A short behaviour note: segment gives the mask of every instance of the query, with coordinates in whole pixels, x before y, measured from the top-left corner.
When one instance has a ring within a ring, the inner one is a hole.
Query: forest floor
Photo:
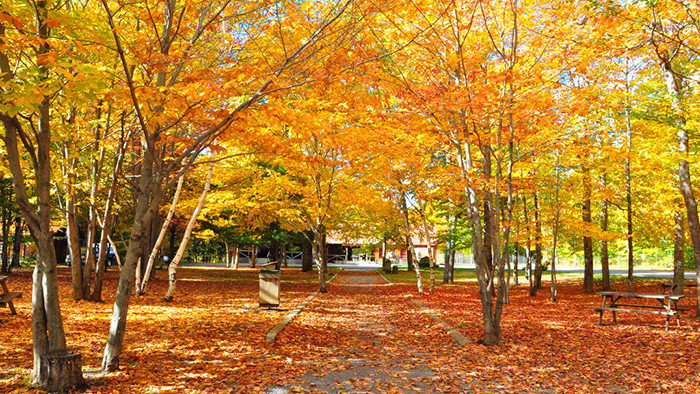
[[[558,302],[550,301],[547,287],[531,298],[527,284],[513,287],[503,313],[503,344],[497,348],[477,344],[483,333],[481,311],[476,281],[466,279],[455,285],[437,285],[433,295],[418,295],[412,273],[391,274],[392,285],[374,271],[343,270],[328,286],[328,293],[318,294],[270,344],[264,340],[268,331],[316,289],[316,273],[302,273],[297,269],[284,269],[281,278],[281,307],[274,309],[258,309],[258,278],[256,269],[183,268],[178,271],[178,287],[174,303],[162,302],[167,285],[163,271],[149,286],[149,295],[132,297],[120,372],[105,374],[97,373],[108,330],[118,271],[108,271],[104,303],[71,300],[70,271],[60,266],[61,307],[69,347],[81,354],[91,393],[135,393],[230,392],[283,394],[293,392],[370,393],[453,392],[530,392],[534,393],[593,392],[655,392],[698,393],[700,382],[700,322],[686,312],[678,328],[674,321],[667,332],[663,317],[651,314],[619,314],[617,323],[598,325],[598,314],[589,308],[600,304],[600,296],[581,293],[581,280],[569,279],[559,282]],[[16,303],[18,315],[12,316],[6,308],[0,310],[0,392],[32,392],[28,380],[32,364],[31,325],[31,271],[18,269],[8,280],[9,289],[25,293]],[[468,344],[460,346],[418,305],[417,301],[465,336]],[[638,292],[660,292],[659,280],[644,280],[635,285]],[[696,298],[689,297],[681,301],[690,307]],[[626,282],[613,285],[616,290],[625,290]]]

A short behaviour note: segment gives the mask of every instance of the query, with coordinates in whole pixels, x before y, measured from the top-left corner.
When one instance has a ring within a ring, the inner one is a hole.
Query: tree
[[[690,134],[688,129],[687,106],[688,83],[684,74],[680,69],[680,63],[686,61],[685,48],[693,48],[694,39],[700,32],[700,24],[698,24],[697,10],[682,1],[671,1],[662,3],[669,8],[665,10],[656,4],[650,6],[650,14],[649,28],[650,42],[654,49],[671,101],[678,145],[678,152],[679,158],[678,171],[679,187],[684,200],[690,235],[692,241],[697,272],[700,274],[700,220],[698,216],[697,203],[691,183],[690,164],[687,157],[690,152]],[[700,298],[696,308],[697,315],[700,316]],[[671,19],[667,19],[665,13],[672,14]],[[676,17],[685,22],[675,22]],[[697,281],[700,285],[700,275]]]
[[[160,206],[164,190],[175,184],[175,173],[191,166],[196,157],[217,138],[232,138],[224,134],[238,128],[245,129],[245,112],[259,104],[262,98],[311,81],[317,63],[355,27],[364,11],[358,9],[355,17],[341,18],[351,7],[351,1],[325,3],[322,10],[309,11],[304,5],[292,2],[261,6],[244,3],[202,3],[191,7],[170,1],[157,5],[124,5],[116,15],[107,0],[102,3],[125,84],[121,92],[133,108],[136,126],[142,143],[137,152],[140,156],[133,222],[126,256],[122,269],[108,338],[102,364],[103,371],[117,370],[122,349],[129,301],[137,261],[142,254],[147,226]],[[141,30],[123,29],[139,24],[138,20],[161,21],[162,25],[149,24]],[[153,66],[144,60],[158,58],[168,60]],[[209,48],[219,46],[227,49],[221,53],[212,53]],[[163,149],[166,144],[175,146],[173,150]]]
[[[0,105],[0,118],[5,130],[2,138],[4,143],[16,200],[21,214],[37,247],[37,260],[33,275],[32,314],[34,365],[33,378],[40,383],[47,378],[40,367],[43,356],[55,351],[66,352],[66,340],[59,303],[56,273],[56,259],[51,228],[52,201],[51,197],[52,161],[51,155],[52,133],[52,112],[57,92],[61,91],[64,83],[76,76],[67,70],[66,64],[57,62],[62,49],[69,49],[73,43],[72,38],[61,43],[51,40],[53,31],[61,17],[69,18],[69,13],[65,14],[50,1],[38,1],[27,7],[0,8],[0,35],[0,71],[3,84]],[[68,388],[82,383],[81,371],[65,370],[70,376],[63,376],[59,389]],[[30,187],[36,194],[34,199],[29,196]]]

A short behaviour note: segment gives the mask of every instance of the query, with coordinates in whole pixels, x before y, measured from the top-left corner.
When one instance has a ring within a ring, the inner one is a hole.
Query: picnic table
[[[0,306],[9,306],[10,311],[12,315],[17,315],[12,299],[21,297],[23,293],[16,291],[13,292],[9,291],[7,284],[7,276],[0,276],[0,283],[1,287],[0,296]]]
[[[678,300],[691,295],[685,294],[657,294],[626,292],[604,291],[596,293],[602,297],[602,305],[599,307],[591,307],[600,313],[599,324],[602,325],[603,315],[604,311],[612,311],[613,317],[613,322],[616,322],[616,312],[646,313],[659,314],[665,316],[666,320],[666,324],[665,329],[668,330],[670,317],[675,315],[678,325],[680,325],[679,313],[688,308],[678,308]],[[654,305],[635,303],[630,303],[639,299],[658,301],[658,305]]]
[[[670,293],[674,293],[678,285],[677,285],[673,283],[661,283],[662,291],[664,294],[670,289]],[[682,285],[686,288],[689,287],[693,287],[697,288],[697,283],[686,283]]]

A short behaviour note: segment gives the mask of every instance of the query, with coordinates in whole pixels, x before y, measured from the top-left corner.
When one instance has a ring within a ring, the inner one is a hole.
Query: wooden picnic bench
[[[7,286],[7,276],[0,276],[0,283],[1,287],[0,298],[0,306],[8,306],[12,315],[16,315],[17,314],[12,300],[21,297],[23,293],[18,291],[10,292]]]
[[[668,330],[670,317],[675,316],[679,327],[680,323],[679,313],[688,308],[678,308],[678,301],[689,295],[681,294],[656,294],[625,292],[604,291],[596,293],[602,297],[602,305],[599,307],[591,307],[600,313],[599,324],[602,325],[603,315],[604,311],[612,311],[613,315],[613,322],[616,322],[616,312],[646,313],[659,314],[665,316],[666,320],[666,324],[665,329]],[[649,299],[658,301],[659,305],[632,304],[632,299]]]
[[[678,285],[677,285],[673,283],[661,283],[660,286],[662,287],[662,291],[664,294],[670,289],[670,293],[674,293]],[[685,288],[689,287],[693,287],[697,288],[697,283],[686,283],[683,285]]]

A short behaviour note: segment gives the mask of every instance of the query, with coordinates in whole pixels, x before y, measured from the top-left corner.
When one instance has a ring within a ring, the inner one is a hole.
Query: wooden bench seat
[[[662,306],[645,305],[631,304],[623,304],[619,303],[615,305],[618,306],[640,308],[659,309],[666,310],[666,307]],[[690,310],[690,308],[686,307],[676,307],[675,310],[682,312]]]
[[[12,300],[16,298],[20,298],[21,297],[23,293],[18,291],[13,291],[8,293],[0,295],[0,306],[9,306],[11,314],[15,315],[17,314]]]
[[[592,307],[590,308],[600,312],[604,311],[623,312],[649,313],[655,314],[659,314],[669,316],[673,316],[677,314],[677,311],[673,310],[672,311],[662,310],[633,309],[611,307]],[[665,309],[665,308],[661,307],[638,305],[624,305],[627,306],[633,306],[637,307]]]

